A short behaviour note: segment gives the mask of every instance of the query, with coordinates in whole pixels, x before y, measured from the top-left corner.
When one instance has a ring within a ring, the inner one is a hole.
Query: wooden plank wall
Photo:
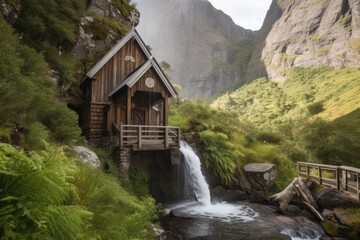
[[[96,74],[94,77],[94,80],[92,88],[92,102],[97,102],[102,103],[108,101],[108,95],[120,82],[124,80],[127,75],[146,61],[146,57],[141,48],[135,40],[131,39],[125,44],[123,48],[118,51]],[[128,55],[132,56],[135,60],[135,63],[125,62],[125,57]]]
[[[139,80],[130,90],[131,97],[132,96],[134,96],[135,92],[138,91],[143,91],[150,92],[159,93],[161,94],[163,98],[169,97],[171,96],[162,81],[158,76],[153,68],[150,68]],[[155,82],[155,86],[152,88],[148,88],[145,84],[145,79],[147,78],[153,78]]]

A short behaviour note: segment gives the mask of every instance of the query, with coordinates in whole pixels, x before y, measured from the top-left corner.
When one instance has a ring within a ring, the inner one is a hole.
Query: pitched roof
[[[94,77],[95,74],[113,57],[130,39],[134,38],[138,43],[148,59],[152,58],[151,57],[151,53],[150,52],[143,41],[138,33],[134,27],[133,29],[122,38],[105,56],[87,73],[87,77],[90,78]]]
[[[157,73],[167,89],[173,97],[174,97],[178,96],[176,91],[163,72],[157,62],[153,57],[149,57],[151,58],[141,66],[130,75],[115,88],[109,95],[110,98],[113,95],[125,86],[127,86],[131,88],[152,66],[156,72]]]

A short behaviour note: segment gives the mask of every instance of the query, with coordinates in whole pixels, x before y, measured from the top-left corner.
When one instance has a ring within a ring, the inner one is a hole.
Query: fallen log
[[[314,199],[309,190],[304,182],[301,177],[295,177],[293,181],[282,191],[270,197],[270,201],[278,204],[278,212],[283,213],[285,212],[291,200],[297,195],[300,200],[309,210],[314,216],[314,217],[320,221],[324,221],[324,217],[322,215],[318,210],[318,207]]]

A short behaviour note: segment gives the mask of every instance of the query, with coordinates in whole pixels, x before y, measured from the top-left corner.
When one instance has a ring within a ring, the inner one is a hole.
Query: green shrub
[[[206,167],[207,167],[212,171],[214,175],[220,179],[222,183],[226,184],[230,184],[232,182],[237,162],[240,161],[241,155],[229,141],[228,137],[222,133],[216,133],[208,130],[200,133],[200,137],[204,145],[204,152],[203,154]]]
[[[260,132],[255,135],[257,136],[255,136],[257,140],[266,144],[266,143],[275,144],[279,144],[281,142],[281,138],[277,133],[271,132],[260,131]]]
[[[307,108],[311,116],[315,115],[324,111],[324,106],[323,102],[315,102],[307,106]]]

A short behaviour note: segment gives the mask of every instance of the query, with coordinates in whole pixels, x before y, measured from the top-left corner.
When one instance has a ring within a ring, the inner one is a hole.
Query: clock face
[[[145,85],[149,88],[153,88],[155,86],[155,82],[153,78],[146,78],[145,81]]]

